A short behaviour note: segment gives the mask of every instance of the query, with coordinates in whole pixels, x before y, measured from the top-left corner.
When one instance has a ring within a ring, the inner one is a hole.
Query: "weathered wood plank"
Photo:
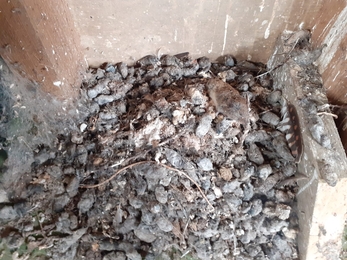
[[[327,101],[323,88],[309,86],[308,82],[302,79],[309,76],[305,70],[308,66],[299,65],[298,58],[299,53],[295,54],[295,46],[300,39],[289,39],[293,32],[285,32],[278,38],[274,53],[268,64],[273,70],[274,86],[282,91],[283,95],[295,106],[299,115],[304,145],[304,151],[301,161],[298,166],[298,171],[307,175],[309,179],[299,181],[300,190],[297,196],[298,204],[298,213],[300,229],[298,243],[301,259],[337,259],[341,246],[341,239],[347,212],[347,192],[345,188],[347,181],[347,159],[332,116],[323,113],[320,115],[309,113],[307,103],[312,100],[320,105]],[[324,129],[324,134],[330,143],[323,145],[315,140],[311,130],[310,118],[315,116],[323,121]],[[313,53],[304,51],[305,55]]]
[[[0,5],[0,22],[2,26],[0,41],[1,55],[9,65],[21,74],[41,86],[42,90],[59,98],[64,99],[77,95],[81,80],[80,73],[86,66],[81,50],[78,35],[75,30],[71,14],[65,0],[60,0],[52,2],[41,0],[27,0],[25,1],[15,0],[9,1],[2,1]]]

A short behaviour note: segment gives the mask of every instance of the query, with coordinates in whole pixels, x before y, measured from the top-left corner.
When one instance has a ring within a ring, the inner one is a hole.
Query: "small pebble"
[[[188,94],[191,98],[191,102],[192,101],[194,105],[204,105],[206,102],[208,98],[198,89],[196,88],[192,88],[188,90]]]
[[[83,135],[81,135],[78,133],[74,132],[73,134],[72,132],[71,141],[72,143],[79,144],[83,143]]]
[[[88,152],[84,145],[78,145],[77,148],[76,152],[77,154],[77,159],[80,164],[85,165],[87,162],[88,156]]]
[[[102,94],[106,95],[110,94],[110,91],[107,86],[110,81],[109,79],[102,79],[104,80],[100,80],[96,86],[92,88],[88,89],[87,94],[90,99],[92,99],[96,97],[100,94]]]
[[[262,120],[266,123],[272,126],[277,126],[279,124],[280,120],[279,116],[277,116],[277,115],[273,113],[268,111],[269,112],[264,113],[261,117]]]
[[[4,189],[0,188],[0,203],[8,203],[9,201],[7,193]]]
[[[160,218],[156,221],[156,223],[161,230],[165,232],[169,232],[172,231],[173,227],[172,223],[167,219],[162,217]]]
[[[222,167],[221,169],[220,167],[219,173],[220,177],[224,180],[226,181],[230,181],[233,177],[233,175],[231,169],[229,168]]]
[[[252,144],[251,143],[247,152],[248,158],[248,159],[253,162],[259,165],[263,164],[264,163],[264,159],[262,154],[258,146],[253,143]]]
[[[112,102],[117,99],[115,95],[101,95],[99,96],[94,99],[98,104],[99,105],[104,105],[108,103]]]
[[[235,66],[236,62],[235,58],[231,55],[226,55],[223,57],[224,65],[227,66],[231,67]]]
[[[232,70],[225,70],[227,71],[223,71],[218,73],[218,77],[219,77],[224,81],[229,81],[233,80],[237,77],[236,73]],[[248,90],[248,86],[247,84],[247,88]]]
[[[115,73],[116,71],[116,70],[115,66],[111,64],[107,64],[106,68],[105,66],[105,70],[106,72]]]
[[[162,210],[160,205],[156,204],[157,205],[152,206],[150,209],[152,213],[157,214],[161,212],[161,210]]]
[[[266,141],[271,139],[271,136],[264,130],[259,130],[251,133],[245,138],[245,142],[247,143],[262,142]]]
[[[267,100],[267,102],[271,105],[275,105],[280,102],[280,101],[282,98],[282,94],[280,90],[276,90],[272,92],[268,95]]]
[[[251,202],[251,208],[248,213],[250,216],[254,217],[258,215],[262,212],[263,208],[263,204],[261,200],[260,199],[256,199]]]
[[[281,236],[277,234],[276,234],[273,239],[272,242],[275,246],[280,253],[281,251],[281,258],[283,259],[287,259],[292,258],[293,251],[292,248],[286,240]]]
[[[101,120],[105,120],[108,121],[106,120],[116,119],[118,117],[116,112],[101,112],[99,113],[99,117]]]
[[[3,206],[0,210],[0,223],[6,223],[6,222],[14,220],[20,216],[18,212],[11,206]]]
[[[204,158],[202,159],[197,163],[200,169],[204,171],[209,171],[213,170],[213,165],[210,159],[208,158]]]
[[[269,164],[265,164],[258,167],[258,174],[261,179],[266,180],[268,177],[272,172],[272,168]]]
[[[165,204],[166,203],[168,198],[168,194],[164,187],[162,186],[157,186],[155,190],[155,194],[157,201],[163,204]]]
[[[130,198],[129,200],[129,204],[135,208],[136,209],[140,209],[142,207],[143,203],[143,201],[137,198]]]
[[[61,212],[68,203],[70,201],[70,197],[65,193],[59,196],[55,197],[53,204],[53,210],[56,212]]]
[[[66,187],[66,191],[71,199],[73,197],[76,195],[77,195],[80,182],[78,178],[76,176],[72,176],[74,177],[70,178]]]
[[[240,188],[241,183],[237,180],[234,180],[224,184],[222,188],[222,191],[225,193],[232,193],[236,190]]]
[[[123,79],[125,79],[128,75],[128,67],[126,63],[122,62],[118,63],[117,64],[117,69],[120,73]]]
[[[198,58],[197,61],[199,65],[199,71],[202,72],[207,72],[209,71],[211,67],[211,63],[209,59],[210,58],[208,58],[204,56],[205,57]]]
[[[126,260],[126,256],[124,252],[116,252],[112,251],[112,252],[105,255],[104,256],[102,259],[103,260]]]
[[[146,56],[145,56],[137,61],[136,63],[140,65],[141,66],[158,65],[160,65],[160,62],[157,56],[153,55],[148,55]]]
[[[284,136],[280,135],[279,135],[272,140],[272,144],[277,154],[282,158],[290,162],[294,162],[294,158],[291,153],[288,146],[287,141],[286,141]]]
[[[80,126],[80,130],[82,133],[86,130],[88,125],[84,123],[83,122]]]
[[[46,167],[46,172],[52,177],[57,178],[55,179],[60,179],[62,176],[62,168],[56,165],[53,165]],[[69,166],[68,168],[70,168]],[[64,170],[65,172],[65,169]]]
[[[196,129],[196,135],[201,138],[202,137],[203,137],[207,134],[211,127],[212,119],[213,119],[211,115],[209,114],[205,114],[201,119],[199,123],[197,128]]]
[[[142,242],[143,241],[147,243],[150,243],[154,242],[155,238],[156,240],[157,238],[150,230],[148,226],[144,225],[139,225],[134,231],[135,236],[139,238]]]
[[[184,161],[182,157],[179,153],[174,150],[170,149],[166,149],[165,152],[165,156],[166,154],[167,159],[171,164],[174,167],[180,169],[183,167],[184,163]]]
[[[252,184],[250,183],[246,183],[242,186],[244,195],[243,199],[244,201],[248,201],[252,199],[254,195],[254,188]]]
[[[85,213],[89,211],[92,207],[93,206],[95,201],[95,197],[93,193],[93,191],[88,190],[83,193],[81,198],[77,205],[78,208],[81,213]]]

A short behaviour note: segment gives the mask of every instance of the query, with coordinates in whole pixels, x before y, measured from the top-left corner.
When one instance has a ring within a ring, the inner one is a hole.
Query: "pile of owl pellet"
[[[31,200],[35,201],[49,193],[55,199],[41,203],[39,216],[43,236],[30,238],[36,243],[48,237],[59,237],[46,252],[53,259],[225,259],[294,259],[298,258],[296,246],[297,220],[293,210],[296,187],[295,183],[288,181],[296,174],[296,166],[283,133],[276,129],[281,120],[282,96],[280,91],[273,89],[271,77],[263,64],[246,61],[237,62],[233,56],[226,55],[217,62],[212,62],[207,58],[192,59],[186,52],[175,56],[146,56],[131,66],[124,63],[104,64],[100,68],[90,69],[81,88],[83,105],[79,107],[80,120],[70,135],[57,137],[56,155],[46,161],[41,153],[37,153],[38,164],[45,164],[35,168],[36,180],[31,186]]]

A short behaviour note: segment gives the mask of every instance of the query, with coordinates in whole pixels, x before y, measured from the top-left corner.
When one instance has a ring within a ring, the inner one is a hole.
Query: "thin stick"
[[[259,78],[267,74],[268,74],[282,66],[289,60],[289,57],[288,57],[285,61],[278,65],[266,72],[255,77],[255,78]],[[294,44],[290,50],[289,52],[282,52],[284,53],[274,54],[277,55],[287,55],[289,56],[292,51],[293,51],[300,38],[298,38],[294,43]]]
[[[176,139],[177,138],[178,138],[187,133],[187,129],[183,129],[183,130],[176,134],[168,138],[157,145],[159,147],[163,146],[169,142]]]
[[[92,185],[82,185],[81,188],[85,188],[89,189],[92,188],[96,188],[108,183],[109,182],[113,179],[119,174],[124,171],[134,166],[140,165],[146,163],[153,162],[151,161],[143,161],[135,163],[134,163],[127,166],[117,171],[109,178],[102,182],[98,184]]]
[[[185,257],[191,250],[190,249],[188,250],[184,253],[181,255],[181,258]]]
[[[187,222],[183,231],[183,237],[188,227],[189,221],[190,223],[190,219],[188,216]]]
[[[24,137],[23,136],[19,136],[17,139],[21,142],[23,142],[32,152],[33,150],[24,139]]]
[[[166,165],[161,163],[157,163],[160,165],[166,168],[177,172],[182,174],[187,177],[190,181],[194,183],[200,192],[203,197],[206,201],[211,207],[213,210],[214,208],[205,195],[198,184],[192,179],[189,175],[182,171]],[[156,163],[156,162],[151,161],[151,162]]]
[[[48,238],[47,237],[44,232],[43,227],[38,215],[36,217],[38,222],[39,222],[40,229],[42,234],[44,238]]]
[[[92,185],[82,185],[81,188],[88,188],[86,189],[92,188],[96,188],[108,183],[109,182],[121,173],[128,169],[133,167],[139,165],[147,163],[157,164],[163,167],[177,172],[182,174],[186,177],[194,184],[195,184],[198,189],[203,197],[206,201],[211,207],[213,210],[214,208],[205,195],[198,184],[188,175],[184,172],[180,170],[174,168],[161,163],[158,163],[154,161],[142,161],[140,162],[134,163],[127,166],[121,169],[116,172],[109,178],[102,182],[98,184]]]
[[[332,116],[332,117],[337,119],[339,117],[337,115],[332,113],[326,112],[318,112],[317,115],[323,115]]]

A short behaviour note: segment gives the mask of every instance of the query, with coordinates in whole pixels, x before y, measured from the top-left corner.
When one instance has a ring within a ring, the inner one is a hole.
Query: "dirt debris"
[[[223,56],[220,63],[215,63],[204,57],[194,60],[186,52],[175,56],[165,55],[161,57],[150,55],[141,59],[131,66],[124,63],[112,64],[107,63],[99,68],[89,69],[81,89],[81,101],[84,105],[83,115],[71,134],[57,136],[55,148],[41,147],[36,154],[36,159],[31,176],[20,180],[26,184],[25,189],[14,191],[1,209],[0,220],[4,225],[2,229],[3,245],[13,251],[20,244],[35,244],[44,259],[183,259],[298,259],[296,240],[297,225],[294,211],[296,186],[294,182],[282,182],[296,174],[296,165],[283,133],[276,129],[280,121],[282,102],[281,91],[273,89],[271,75],[266,73],[266,65],[247,61],[238,62],[230,55]],[[5,229],[15,233],[5,239]],[[19,202],[13,202],[12,198],[20,198]],[[31,220],[39,216],[38,222]]]

